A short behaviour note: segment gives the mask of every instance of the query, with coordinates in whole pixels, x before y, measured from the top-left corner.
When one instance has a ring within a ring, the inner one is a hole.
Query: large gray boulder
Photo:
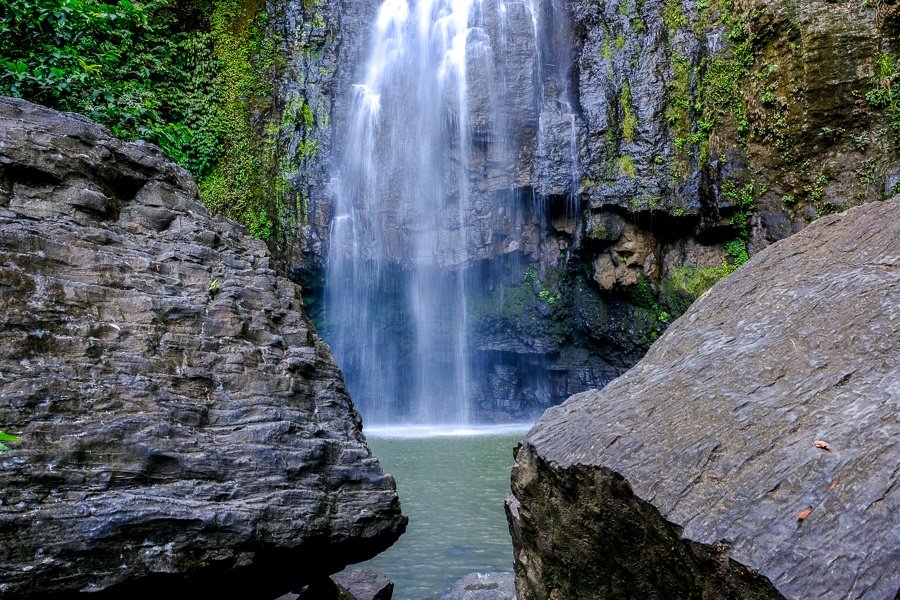
[[[900,198],[821,218],[801,232],[762,251],[737,272],[701,297],[664,335],[637,366],[601,390],[582,393],[546,413],[518,447],[508,511],[514,543],[519,598],[894,598],[900,584],[900,490],[897,485],[900,440]]]
[[[11,99],[0,99],[0,429],[21,435],[22,443],[0,457],[0,597],[103,590],[111,596],[149,595],[172,589],[269,598],[311,579],[368,558],[392,544],[405,527],[393,481],[369,451],[356,413],[329,351],[303,313],[300,288],[275,272],[266,246],[232,222],[210,216],[199,202],[193,179],[150,145],[123,143],[87,119]]]

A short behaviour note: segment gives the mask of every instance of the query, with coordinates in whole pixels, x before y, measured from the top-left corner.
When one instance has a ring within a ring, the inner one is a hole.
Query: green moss
[[[701,268],[681,267],[674,269],[673,276],[666,282],[694,299],[701,295],[716,283],[730,274],[734,269],[729,265],[723,265],[719,267],[707,267]]]
[[[564,273],[556,269],[547,268],[542,278],[532,266],[525,270],[519,283],[497,284],[486,295],[470,297],[469,311],[475,321],[480,324],[479,330],[486,331],[500,330],[517,332],[524,339],[538,338],[549,339],[561,343],[570,332],[571,299],[568,293],[572,282],[567,279]]]
[[[766,187],[753,180],[739,187],[732,181],[726,181],[722,187],[722,195],[730,202],[733,212],[730,219],[732,227],[736,230],[740,239],[747,240],[750,235],[750,220],[756,209],[756,202],[766,191]]]
[[[688,20],[682,8],[679,0],[665,0],[663,11],[663,20],[666,27],[671,33],[688,26]]]
[[[618,158],[618,166],[619,172],[629,177],[634,178],[636,175],[636,169],[634,163],[633,157],[629,155],[623,155]]]
[[[750,130],[749,116],[742,99],[742,87],[755,60],[752,39],[745,21],[747,16],[735,10],[732,0],[719,0],[717,16],[728,32],[728,46],[722,51],[703,57],[695,68],[687,57],[677,54],[673,55],[673,75],[666,87],[669,104],[666,121],[673,130],[675,142],[675,175],[682,178],[690,169],[692,156],[696,153],[701,164],[708,161],[711,153],[710,141],[722,127],[733,127],[741,144],[746,143]],[[669,0],[664,11],[672,13],[679,4],[673,0]],[[722,135],[723,139],[733,138],[733,134]],[[678,19],[670,15],[669,19],[681,23]]]
[[[692,87],[692,77],[694,70],[690,60],[686,56],[676,53],[672,58],[673,70],[673,78],[667,83],[668,109],[666,116],[667,122],[673,131],[675,142],[675,159],[673,167],[677,175],[686,176],[690,167],[690,158],[687,148],[687,140],[691,137],[693,100]]]
[[[221,102],[216,116],[228,133],[224,141],[223,156],[210,175],[199,182],[202,199],[208,208],[237,220],[243,220],[246,215],[258,214],[266,208],[271,196],[275,165],[269,164],[274,155],[271,149],[275,142],[268,131],[256,129],[253,124],[254,114],[265,114],[271,110],[271,99],[273,95],[275,58],[274,40],[266,34],[268,19],[261,2],[254,0],[223,0],[216,3],[209,16],[215,54],[221,66]]]
[[[562,296],[560,290],[554,293],[549,290],[545,289],[539,291],[538,295],[548,306],[552,307],[561,300]]]
[[[700,105],[701,120],[710,124],[706,137],[723,118],[733,116],[737,123],[737,132],[741,139],[745,139],[749,131],[748,117],[741,96],[741,87],[755,61],[751,29],[745,21],[746,16],[736,11],[730,0],[723,0],[720,10],[723,23],[727,28],[730,45],[729,51],[706,57],[701,65],[701,75],[698,85],[698,101]],[[700,159],[705,160],[707,155],[702,155]]]
[[[668,305],[672,307],[676,314],[682,314],[692,300],[697,298],[719,281],[727,277],[736,270],[749,259],[745,240],[739,238],[726,243],[726,249],[729,254],[729,260],[718,267],[678,267],[674,269],[671,277],[664,280],[661,285],[663,289],[662,296]]]
[[[621,51],[624,47],[626,42],[624,35],[622,33],[616,37],[614,41],[614,45],[617,51]]]
[[[625,82],[623,85],[620,101],[623,117],[622,123],[623,139],[628,142],[634,142],[636,138],[638,123],[637,118],[632,107],[632,100],[629,82]]]
[[[816,211],[816,217],[835,213],[840,211],[840,207],[831,201],[825,200],[824,193],[830,181],[828,176],[821,171],[817,176],[815,180],[804,186],[803,191],[805,192],[808,202],[814,206]]]
[[[604,38],[603,45],[601,51],[601,56],[608,60],[612,60],[612,52],[610,44],[609,37],[608,36]]]

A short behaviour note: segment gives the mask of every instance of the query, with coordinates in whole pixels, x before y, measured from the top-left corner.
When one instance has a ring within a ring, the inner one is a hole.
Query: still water
[[[363,566],[382,571],[395,583],[394,600],[418,600],[439,598],[455,581],[472,572],[513,572],[512,548],[504,511],[504,501],[509,492],[510,470],[514,463],[512,450],[528,429],[527,424],[484,428],[374,428],[365,430],[372,451],[380,460],[385,470],[395,476],[404,514],[409,517],[408,529],[395,545]]]

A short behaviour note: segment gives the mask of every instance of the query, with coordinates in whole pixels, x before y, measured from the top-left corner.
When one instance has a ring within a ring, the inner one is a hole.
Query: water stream
[[[475,261],[490,259],[496,245],[496,221],[504,215],[496,205],[497,196],[524,195],[516,190],[531,189],[532,165],[521,156],[546,151],[553,123],[562,120],[571,138],[562,169],[573,198],[578,178],[574,123],[567,80],[566,43],[559,43],[562,18],[549,0],[385,0],[379,8],[356,83],[352,86],[349,113],[340,131],[338,165],[332,177],[333,211],[325,290],[326,336],[343,371],[350,391],[367,425],[406,423],[470,423],[472,419],[473,379],[485,371],[471,345],[473,324],[468,301],[474,278],[470,274]]]

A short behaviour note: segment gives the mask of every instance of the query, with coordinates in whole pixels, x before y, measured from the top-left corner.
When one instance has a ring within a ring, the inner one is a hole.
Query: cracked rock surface
[[[88,120],[17,100],[0,99],[0,429],[20,435],[22,442],[0,457],[0,597],[11,598],[93,591],[111,597],[157,594],[172,589],[272,598],[300,583],[370,557],[392,544],[405,528],[393,480],[370,453],[338,367],[303,312],[300,288],[275,272],[265,245],[228,220],[211,217],[198,201],[194,180],[150,145],[122,143]]]
[[[900,584],[900,491],[897,486],[900,452],[900,199],[895,198],[819,219],[803,231],[760,252],[741,269],[706,293],[658,340],[639,364],[601,390],[582,393],[547,411],[519,446],[507,509],[514,540],[519,598],[894,598]]]

